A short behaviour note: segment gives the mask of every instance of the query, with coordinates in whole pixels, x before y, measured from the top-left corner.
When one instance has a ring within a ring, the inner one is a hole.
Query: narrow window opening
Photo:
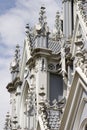
[[[44,59],[42,59],[42,71],[44,68]]]
[[[63,20],[61,20],[61,30],[63,33]]]
[[[63,81],[62,76],[56,74],[50,73],[50,104],[52,105],[53,100],[56,99],[57,101],[61,99],[63,95]]]

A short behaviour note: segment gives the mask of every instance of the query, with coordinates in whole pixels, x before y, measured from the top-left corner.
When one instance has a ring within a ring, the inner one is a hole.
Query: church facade
[[[55,28],[52,34],[50,31],[46,21],[45,11],[45,7],[41,6],[40,12],[40,16],[37,25],[32,29],[27,23],[26,28],[26,36],[24,41],[24,45],[22,57],[20,61],[20,48],[18,44],[16,47],[15,54],[15,58],[11,63],[10,67],[12,78],[11,82],[7,84],[7,89],[10,94],[10,104],[11,108],[9,112],[8,112],[6,116],[6,120],[4,130],[87,130],[87,0],[62,0],[63,8],[63,19],[61,19],[59,11],[56,13]]]

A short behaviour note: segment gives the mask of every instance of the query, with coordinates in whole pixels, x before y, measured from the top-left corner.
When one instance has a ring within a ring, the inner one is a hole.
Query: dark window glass
[[[70,84],[72,81],[72,77],[73,69],[73,65],[70,65],[70,76],[69,74],[70,78],[69,76],[70,80]]]
[[[55,99],[58,101],[63,95],[63,81],[62,76],[56,74],[50,73],[50,102],[52,105],[52,101]]]
[[[61,20],[61,29],[63,33],[63,20]]]

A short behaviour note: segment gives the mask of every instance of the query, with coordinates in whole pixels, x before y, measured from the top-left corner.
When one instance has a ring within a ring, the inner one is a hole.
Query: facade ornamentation
[[[11,64],[10,68],[11,70],[12,80],[8,84],[6,88],[10,94],[10,103],[11,107],[10,111],[6,116],[6,120],[4,130],[77,130],[81,129],[82,130],[87,127],[87,100],[86,102],[87,96],[87,48],[86,50],[87,42],[87,31],[86,18],[87,10],[86,8],[87,4],[86,0],[82,1],[72,0],[63,0],[63,8],[64,6],[63,15],[63,19],[60,18],[60,14],[58,11],[56,15],[55,26],[55,32],[51,35],[49,29],[47,25],[45,11],[46,10],[44,6],[41,6],[40,10],[40,14],[38,24],[33,28],[30,27],[28,23],[26,26],[26,36],[24,42],[24,46],[22,58],[20,61],[20,52],[19,45],[16,46],[15,55],[14,59]]]
[[[87,27],[87,10],[86,12],[87,5],[87,1],[86,0],[82,1],[83,0],[79,1],[78,6],[79,6],[80,14],[81,14],[83,19],[86,24]]]
[[[55,21],[55,26],[53,32],[53,39],[58,41],[58,39],[59,41],[62,36],[62,20],[60,18],[60,14],[57,10]]]

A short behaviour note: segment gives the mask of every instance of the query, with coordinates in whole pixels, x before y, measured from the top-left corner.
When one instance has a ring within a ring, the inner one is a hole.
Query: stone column
[[[71,37],[72,33],[72,13],[71,4],[71,0],[63,0],[63,12],[64,16],[62,17],[64,17],[63,26],[63,33],[65,38],[67,39]]]

